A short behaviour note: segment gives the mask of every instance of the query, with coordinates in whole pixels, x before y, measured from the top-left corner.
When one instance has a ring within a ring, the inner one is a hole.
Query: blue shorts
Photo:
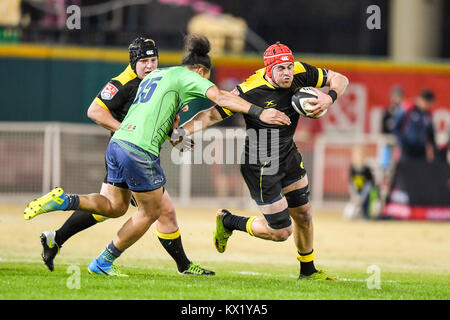
[[[155,190],[164,186],[166,182],[165,176],[160,164],[160,158],[141,148],[129,142],[121,140],[111,140],[106,151],[107,175],[107,182],[117,184],[126,184],[131,191],[138,192],[143,192]]]

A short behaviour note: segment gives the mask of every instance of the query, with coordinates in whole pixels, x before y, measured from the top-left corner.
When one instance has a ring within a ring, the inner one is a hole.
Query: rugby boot
[[[228,210],[224,209],[219,209],[216,215],[216,228],[213,234],[214,245],[219,253],[223,253],[225,251],[229,237],[232,235],[232,231],[229,230],[224,227],[223,222],[224,217],[231,214]]]
[[[308,276],[300,274],[298,278],[298,280],[321,280],[336,281],[336,279],[329,276],[328,276],[324,270],[318,270],[312,274]]]
[[[50,271],[54,271],[54,260],[55,256],[59,253],[60,249],[60,248],[55,241],[55,237],[56,233],[55,231],[44,231],[40,236],[41,243],[43,248],[41,255],[43,261],[47,267]]]
[[[208,270],[201,267],[197,264],[193,263],[191,263],[188,268],[182,272],[178,271],[179,274],[186,275],[205,276],[210,276],[215,275],[215,272],[213,271]]]
[[[62,188],[58,187],[52,190],[48,193],[40,198],[34,200],[30,202],[27,206],[24,211],[24,216],[25,220],[29,220],[40,214],[46,213],[54,211],[63,210],[67,209],[69,202],[67,197],[64,192]]]
[[[93,275],[113,276],[120,277],[128,277],[128,275],[122,273],[117,267],[112,264],[107,265],[103,264],[99,260],[100,257],[92,260],[88,267],[88,272]]]

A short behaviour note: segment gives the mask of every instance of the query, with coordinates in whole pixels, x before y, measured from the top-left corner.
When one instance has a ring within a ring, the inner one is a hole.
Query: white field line
[[[232,273],[234,273],[253,276],[274,276],[273,274],[261,273],[257,272],[241,271],[236,271]],[[341,281],[354,282],[365,282],[368,280],[363,279],[359,279],[343,278],[337,277],[337,279]],[[280,275],[279,277],[297,278],[299,276],[293,275]],[[393,283],[398,283],[398,281],[390,280],[382,280],[382,282]]]

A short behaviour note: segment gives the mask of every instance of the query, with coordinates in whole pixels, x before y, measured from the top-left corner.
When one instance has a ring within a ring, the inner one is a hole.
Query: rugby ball
[[[291,101],[292,106],[296,112],[300,114],[301,116],[311,118],[319,118],[326,114],[327,110],[324,111],[320,114],[314,117],[311,117],[307,116],[307,112],[314,108],[313,107],[309,102],[308,104],[307,100],[312,99],[317,99],[318,95],[313,91],[311,87],[303,87],[296,91],[296,93],[292,96]]]

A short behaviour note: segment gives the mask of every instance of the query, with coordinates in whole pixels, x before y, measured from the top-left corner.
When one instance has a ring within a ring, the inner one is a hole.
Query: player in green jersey
[[[291,120],[283,112],[273,109],[265,109],[250,103],[231,93],[221,90],[210,81],[211,60],[208,54],[211,47],[207,38],[198,36],[189,36],[186,40],[187,55],[183,58],[181,66],[155,70],[142,80],[135,99],[121,125],[110,141],[106,154],[108,173],[108,192],[104,195],[98,193],[86,195],[67,194],[60,188],[56,188],[44,196],[31,202],[24,211],[25,219],[30,219],[39,214],[53,211],[78,209],[96,212],[108,217],[121,216],[127,209],[132,193],[138,204],[138,211],[122,226],[114,240],[110,242],[102,254],[91,262],[88,268],[90,273],[122,276],[112,263],[125,250],[138,240],[160,216],[163,187],[166,181],[163,170],[160,165],[159,152],[161,146],[172,129],[174,121],[179,111],[195,98],[204,97],[229,110],[246,114],[268,124],[289,125]],[[113,183],[126,183],[128,188],[115,187]],[[181,131],[176,133],[181,137],[185,134]]]
[[[139,37],[130,43],[128,50],[130,59],[128,65],[124,71],[110,80],[98,94],[89,107],[87,114],[89,118],[101,126],[111,131],[111,137],[121,124],[136,96],[137,91],[142,79],[158,67],[159,52],[155,42],[151,39]],[[155,230],[158,238],[163,247],[176,263],[178,273],[185,275],[200,275],[204,276],[215,275],[214,271],[203,268],[189,259],[184,249],[174,207],[168,190],[164,187],[161,209],[161,214],[157,221]],[[40,240],[42,247],[42,252],[41,256],[45,264],[50,271],[54,271],[54,260],[68,239],[81,232],[108,219],[103,216],[95,213],[76,210],[64,223],[58,230],[49,230],[41,233]],[[106,174],[100,192],[104,192],[108,183]],[[126,183],[116,184],[116,187],[127,188]]]

